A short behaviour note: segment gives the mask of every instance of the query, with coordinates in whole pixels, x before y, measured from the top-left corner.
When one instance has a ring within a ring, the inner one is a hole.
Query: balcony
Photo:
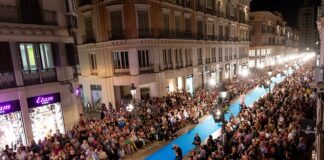
[[[192,66],[192,61],[187,61],[185,66],[187,67]]]
[[[202,33],[198,33],[197,36],[197,40],[204,40],[204,34]]]
[[[114,71],[115,74],[118,75],[126,75],[130,73],[130,69],[128,68],[115,68]]]
[[[211,63],[210,62],[210,58],[206,58],[205,60],[205,64]]]
[[[140,67],[139,69],[140,73],[142,73],[153,72],[154,70],[153,64],[149,64],[151,65]]]
[[[176,62],[176,69],[184,68],[183,67],[183,63],[181,62]]]
[[[83,42],[83,44],[92,43],[96,43],[96,40],[94,34],[90,34],[88,35],[84,35],[82,36]]]
[[[41,12],[41,17],[32,17],[29,15],[21,15],[24,13],[21,13],[20,8],[19,8],[15,6],[0,5],[0,22],[13,23],[31,24],[44,25],[52,25],[56,26],[57,24],[57,20],[56,13],[55,11],[43,10],[39,11]]]
[[[138,37],[141,38],[153,38],[152,31],[153,30],[146,28],[148,29],[138,29]]]
[[[167,63],[169,64],[164,64],[164,70],[172,69],[173,68],[173,64],[171,63]]]
[[[57,80],[57,75],[55,67],[50,69],[38,70],[26,70],[22,71],[22,74],[24,85],[34,85],[39,84],[52,82],[56,82]]]
[[[16,87],[16,82],[14,72],[0,72],[0,89],[3,89]]]
[[[115,31],[110,31],[109,34],[109,40],[119,40],[127,38],[126,37],[125,30],[113,30]]]
[[[195,35],[189,31],[177,31],[175,35],[175,38],[180,39],[195,39]]]
[[[215,9],[210,8],[206,8],[206,13],[212,15],[216,15],[216,13]]]
[[[196,4],[196,11],[204,12],[204,8],[205,9],[202,5],[198,4]]]

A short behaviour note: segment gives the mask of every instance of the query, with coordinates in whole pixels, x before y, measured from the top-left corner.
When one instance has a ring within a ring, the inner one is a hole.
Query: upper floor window
[[[111,11],[110,13],[109,11],[110,17],[110,24],[111,28],[110,39],[117,39],[124,38],[123,21],[122,11]]]
[[[220,63],[221,62],[223,61],[223,51],[222,53],[223,49],[221,48],[219,48],[218,51],[218,57],[219,55],[218,59]]]
[[[93,31],[92,18],[90,14],[89,16],[85,16],[84,19],[85,28],[86,36],[89,37],[87,36],[92,36],[93,35]]]
[[[150,60],[149,51],[147,50],[138,50],[138,55],[139,67],[148,67],[152,64],[150,64]]]
[[[179,33],[181,29],[180,16],[175,16],[175,29],[177,33]]]
[[[13,68],[11,55],[9,42],[0,42],[0,58],[1,56],[0,61],[0,72],[4,72],[13,71]]]
[[[164,33],[169,33],[170,29],[169,22],[169,14],[165,13],[163,15],[163,21]]]
[[[191,32],[191,19],[189,18],[185,18],[185,31],[187,32]]]
[[[163,49],[163,64],[166,65],[170,65],[171,68],[172,60],[171,49]]]
[[[215,0],[206,0],[207,2],[206,1],[207,7],[208,8],[212,8],[210,9],[214,8],[214,4]]]
[[[126,51],[123,51],[119,52],[113,52],[114,68],[117,69],[129,69],[129,65],[128,52]]]
[[[97,63],[96,54],[89,54],[90,65],[91,73],[93,74],[97,74]]]
[[[139,36],[143,36],[148,35],[150,30],[148,29],[150,28],[149,25],[149,14],[147,10],[138,10],[137,12],[138,28],[139,32]]]
[[[197,53],[198,65],[202,64],[202,48],[198,48],[197,51]]]
[[[20,43],[19,46],[21,59],[22,67],[23,70],[32,70],[43,69],[54,68],[54,64],[53,59],[51,44],[49,43]]]

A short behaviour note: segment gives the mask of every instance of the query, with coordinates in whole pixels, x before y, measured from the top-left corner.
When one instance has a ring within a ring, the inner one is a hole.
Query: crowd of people
[[[224,124],[226,124],[223,138],[214,139],[210,136],[205,144],[198,147],[191,153],[190,160],[205,160],[209,159],[214,160],[258,160],[299,160],[309,159],[309,155],[314,139],[314,135],[303,133],[300,124],[303,119],[314,119],[316,109],[315,100],[311,94],[309,83],[313,81],[314,72],[311,65],[306,65],[295,72],[281,83],[276,85],[272,93],[265,96],[254,103],[251,108],[241,104],[241,111],[237,117],[231,116],[230,120]]]
[[[25,146],[22,145],[15,151],[7,146],[5,150],[1,152],[1,156],[5,159],[16,159],[20,160],[31,159],[57,160],[64,159],[71,159],[102,160],[106,159],[117,160],[121,159],[154,141],[168,140],[177,137],[177,131],[185,126],[189,124],[197,124],[200,117],[208,113],[212,107],[215,99],[218,97],[218,91],[214,88],[206,89],[204,86],[193,95],[183,92],[177,92],[171,93],[164,97],[158,98],[152,98],[148,100],[141,101],[133,112],[128,112],[124,109],[114,110],[111,104],[107,106],[103,103],[102,108],[101,120],[92,118],[87,119],[80,115],[79,123],[70,130],[63,134],[58,131],[53,135],[48,136],[41,140],[32,141],[31,145]],[[259,84],[267,77],[267,73],[260,71],[256,71],[248,77],[250,78],[239,78],[238,76],[236,81],[227,82],[223,84],[227,90],[229,96],[225,104],[227,104],[233,99],[245,93]],[[241,138],[236,138],[238,133],[244,132],[250,133],[246,129],[245,123],[238,123],[241,121],[236,119],[232,119],[227,125],[228,133],[233,132],[234,137],[233,142],[233,147],[242,143]],[[240,115],[242,118],[247,113],[253,112],[248,109],[244,109]],[[271,104],[277,103],[276,98],[281,95],[274,94],[274,100]],[[264,130],[269,127],[263,127],[257,129]],[[235,125],[240,126],[234,131]],[[209,150],[216,154],[218,151]],[[291,93],[286,90],[285,94]],[[222,147],[216,147],[218,150]],[[262,104],[262,100],[258,103]],[[270,105],[270,102],[265,103]],[[247,149],[247,144],[244,145]]]

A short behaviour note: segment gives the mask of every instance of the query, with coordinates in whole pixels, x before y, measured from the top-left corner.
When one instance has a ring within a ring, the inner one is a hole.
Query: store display
[[[1,102],[0,105],[0,151],[4,149],[6,144],[7,145],[14,150],[16,150],[19,145],[22,144],[26,144],[25,129],[24,131],[23,120],[22,115],[20,109],[20,104],[19,100],[13,100],[15,101]]]
[[[0,150],[3,150],[5,146],[5,145],[9,145],[9,147],[14,149],[15,151],[20,144],[24,144],[27,142],[26,141],[21,113],[20,111],[19,111],[8,114],[0,115]]]
[[[62,114],[61,105],[60,103],[53,103],[55,104],[50,104],[29,109],[31,121],[34,140],[38,141],[39,140],[43,140],[45,136],[51,136],[57,132],[58,130],[60,133],[64,133],[64,123]]]

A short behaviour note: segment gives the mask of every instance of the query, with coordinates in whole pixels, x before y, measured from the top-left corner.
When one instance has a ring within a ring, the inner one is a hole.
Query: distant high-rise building
[[[304,0],[304,5],[299,9],[298,14],[298,25],[299,33],[300,38],[299,51],[303,52],[304,51],[310,50],[314,50],[318,37],[318,33],[316,29],[315,22],[316,15],[315,6],[310,5],[309,1],[308,0]]]

